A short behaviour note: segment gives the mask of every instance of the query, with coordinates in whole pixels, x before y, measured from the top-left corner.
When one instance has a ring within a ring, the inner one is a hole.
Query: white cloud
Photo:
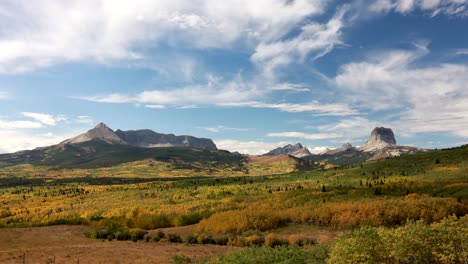
[[[342,136],[336,133],[320,133],[310,134],[299,132],[280,132],[278,133],[269,133],[265,136],[272,137],[292,138],[296,138],[310,140],[319,140],[326,139],[339,138]]]
[[[456,51],[455,54],[458,55],[468,55],[468,49],[460,49]]]
[[[8,97],[8,93],[3,91],[0,91],[0,99],[7,99]]]
[[[416,133],[421,132],[449,132],[459,136],[468,137],[468,83],[468,66],[460,64],[436,64],[426,67],[419,66],[417,60],[429,53],[423,45],[416,50],[410,51],[390,51],[372,57],[367,61],[347,64],[342,67],[339,75],[335,78],[337,86],[348,94],[351,101],[371,110],[391,110],[398,114],[398,121],[391,122],[397,127],[404,131]]]
[[[275,148],[284,146],[291,143],[289,142],[274,142],[252,141],[242,141],[230,139],[217,139],[213,140],[219,149],[225,149],[231,151],[237,151],[240,153],[244,154],[259,155],[264,154]]]
[[[20,129],[35,128],[39,128],[43,127],[42,123],[38,122],[28,121],[10,121],[0,120],[0,129]]]
[[[165,109],[166,107],[165,105],[153,104],[149,104],[144,106],[147,108],[158,109]]]
[[[102,103],[134,103],[143,104],[147,107],[154,108],[162,108],[168,106],[182,108],[193,108],[199,105],[214,105],[232,102],[240,102],[264,95],[266,91],[259,90],[255,84],[242,81],[238,79],[226,83],[222,83],[217,80],[212,79],[205,85],[193,85],[174,89],[156,90],[147,90],[135,95],[115,94],[81,97],[75,98]]]
[[[306,84],[298,84],[294,83],[284,82],[285,83],[281,83],[274,85],[271,89],[271,90],[278,91],[288,91],[305,92],[309,92],[310,90],[309,86]]]
[[[218,148],[228,150],[233,152],[236,151],[242,154],[261,155],[266,153],[274,149],[279,147],[283,147],[288,144],[295,144],[295,143],[288,141],[275,142],[253,141],[245,141],[229,139],[215,139],[214,141]],[[323,146],[310,147],[306,146],[311,153],[317,154],[324,151],[328,148]]]
[[[387,13],[391,11],[394,11],[399,13],[406,14],[416,10],[420,10],[424,12],[428,12],[432,16],[436,16],[442,14],[452,16],[468,16],[468,12],[467,7],[468,3],[464,0],[448,0],[444,1],[438,0],[377,0],[372,3],[369,7],[370,11],[378,13]]]
[[[16,131],[7,130],[5,131],[0,131],[0,153],[10,153],[22,150],[29,150],[38,147],[46,146],[56,144],[66,139],[72,136],[59,135],[55,135],[51,133],[42,134],[40,135],[27,133],[20,131],[16,130]]]
[[[355,115],[359,113],[357,111],[344,104],[338,103],[326,104],[322,104],[317,101],[313,101],[308,103],[267,103],[252,101],[246,101],[248,102],[228,103],[218,104],[222,106],[239,107],[266,108],[277,109],[281,111],[294,113],[301,112],[314,112],[318,115],[329,115],[342,116]]]
[[[56,125],[57,122],[64,121],[65,119],[65,117],[61,116],[55,116],[48,114],[40,113],[26,112],[22,112],[22,115],[26,117],[28,117],[40,122],[41,123],[47,125],[52,126]]]
[[[94,120],[89,116],[77,116],[77,118],[75,120],[76,123],[81,124],[94,124]]]
[[[322,13],[328,1],[310,0],[285,1],[279,0],[229,0],[221,2],[217,0],[189,1],[182,0],[162,1],[143,0],[139,1],[90,0],[72,1],[41,1],[7,0],[0,3],[0,16],[2,23],[9,26],[0,28],[0,73],[17,73],[26,72],[64,62],[72,62],[89,61],[97,63],[114,64],[120,61],[124,62],[145,60],[145,55],[140,51],[147,47],[153,47],[159,44],[197,48],[218,47],[228,47],[240,38],[254,42],[278,40],[305,18]],[[186,72],[190,76],[190,64]]]
[[[312,23],[303,26],[300,34],[292,39],[260,43],[256,48],[255,53],[251,56],[251,60],[259,66],[263,70],[266,77],[272,79],[275,75],[275,70],[279,67],[288,65],[295,62],[303,62],[309,54],[313,55],[315,59],[319,58],[330,52],[335,46],[343,44],[341,40],[341,30],[344,25],[344,16],[347,10],[347,6],[342,6],[336,13],[326,24]]]
[[[368,137],[373,129],[378,126],[385,126],[385,124],[380,124],[379,122],[368,120],[367,118],[359,117],[353,117],[341,120],[336,123],[332,123],[312,128],[316,128],[320,131],[328,133],[336,133],[341,135],[341,138],[345,139],[345,141],[353,141],[359,138]]]
[[[248,131],[252,129],[246,128],[238,128],[222,126],[223,125],[218,125],[218,126],[200,127],[196,127],[198,128],[206,130],[214,133],[218,133],[222,131]]]

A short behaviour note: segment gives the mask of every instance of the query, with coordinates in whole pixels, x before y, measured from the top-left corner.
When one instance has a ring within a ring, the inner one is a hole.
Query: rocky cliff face
[[[148,129],[142,130],[136,130],[126,131],[118,130],[115,132],[117,136],[129,144],[134,146],[151,148],[154,147],[163,147],[176,146],[195,147],[209,149],[218,149],[214,143],[211,139],[203,138],[198,138],[191,136],[184,135],[182,136],[176,136],[172,134],[164,134],[158,133]]]
[[[391,128],[377,127],[372,130],[371,135],[369,139],[365,145],[360,148],[360,150],[366,151],[368,152],[382,149],[389,146],[396,145],[396,142],[394,134]]]
[[[280,147],[272,150],[264,155],[268,156],[281,155],[290,155],[292,156],[301,158],[306,156],[311,155],[310,151],[299,143],[298,143],[294,145],[289,144],[283,147]]]

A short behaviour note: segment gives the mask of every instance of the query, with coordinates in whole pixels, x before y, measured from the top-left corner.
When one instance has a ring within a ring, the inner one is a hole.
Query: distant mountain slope
[[[363,162],[369,160],[377,160],[386,158],[399,156],[405,154],[412,154],[427,151],[424,149],[408,146],[397,145],[397,143],[393,132],[391,128],[377,127],[372,130],[369,140],[368,140],[365,145],[357,148],[348,143],[344,144],[339,148],[329,150],[317,155],[310,155],[302,158],[317,162],[326,162],[330,164],[341,165],[349,165]]]
[[[222,166],[228,165],[237,166],[243,162],[244,157],[223,151],[184,147],[148,148],[137,147],[126,144],[118,144],[112,143],[99,139],[93,139],[82,143],[72,144],[61,144],[48,147],[8,154],[4,154],[0,155],[0,167],[27,163],[39,166],[54,166],[64,168],[93,168],[114,166],[118,164],[145,159],[153,159],[161,161],[169,161],[185,163],[198,162]]]
[[[135,130],[127,131],[117,130],[115,133],[120,139],[131,145],[142,147],[161,147],[176,146],[195,147],[209,149],[218,149],[214,143],[211,139],[203,138],[198,138],[191,136],[184,135],[182,136],[176,136],[172,134],[164,134],[158,133],[148,129],[141,130]]]
[[[267,156],[284,155],[289,155],[300,158],[303,157],[307,156],[311,154],[308,149],[304,147],[299,143],[298,143],[294,145],[289,144],[283,147],[279,147],[270,151],[263,156]]]

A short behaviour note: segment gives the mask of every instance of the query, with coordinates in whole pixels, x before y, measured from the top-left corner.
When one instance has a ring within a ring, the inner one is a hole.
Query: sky
[[[468,143],[468,0],[352,0],[348,1],[316,0],[137,0],[130,1],[110,0],[52,1],[2,0],[0,4],[0,154],[54,144],[83,132],[102,122],[114,129],[130,130],[148,128],[158,132],[210,138],[222,149],[252,154],[261,154],[281,145],[300,142],[316,153],[349,142],[356,146],[364,145],[373,128],[379,126],[393,128],[398,144],[429,148],[445,148]]]

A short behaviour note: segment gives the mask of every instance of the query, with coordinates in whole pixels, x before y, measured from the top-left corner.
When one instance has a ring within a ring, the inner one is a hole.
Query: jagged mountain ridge
[[[99,123],[97,126],[90,130],[73,138],[64,141],[60,144],[76,144],[86,142],[94,139],[98,139],[108,143],[112,143],[127,144],[132,146],[148,148],[161,147],[171,147],[175,146],[203,148],[208,149],[216,150],[217,148],[213,141],[211,139],[203,138],[198,138],[186,135],[178,136],[171,134],[161,134],[149,129],[123,131],[119,129],[116,132],[103,123]]]
[[[211,139],[203,138],[198,138],[191,136],[184,135],[178,136],[171,134],[163,134],[155,132],[149,129],[123,131],[119,129],[115,133],[118,137],[127,143],[134,146],[151,148],[156,147],[183,146],[188,147],[195,147],[209,149],[218,149],[214,143]]]

